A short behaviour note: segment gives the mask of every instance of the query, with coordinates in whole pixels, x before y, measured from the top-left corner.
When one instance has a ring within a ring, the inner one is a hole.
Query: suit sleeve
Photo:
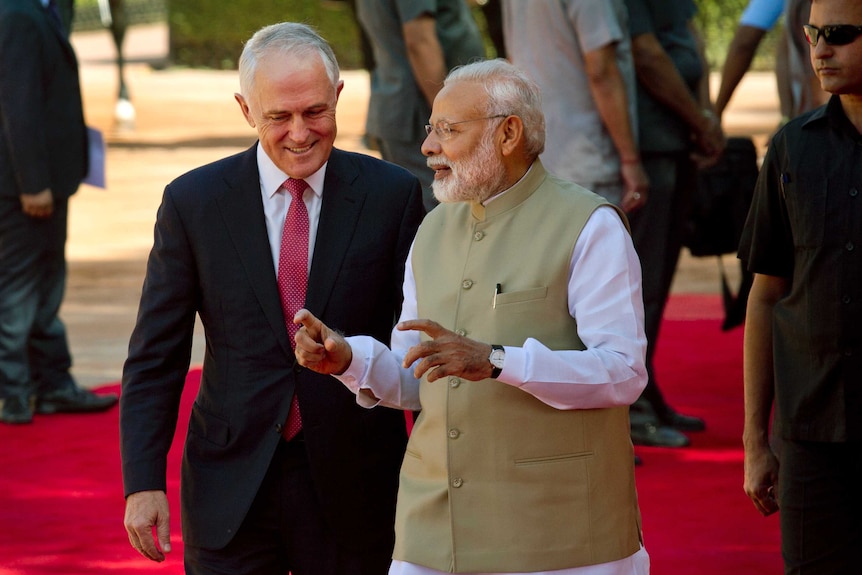
[[[158,212],[153,248],[148,259],[146,276],[136,325],[131,338],[128,358],[124,365],[120,411],[121,449],[125,495],[144,490],[166,489],[166,461],[176,427],[180,400],[189,366],[198,295],[196,267],[182,219],[173,200],[170,185],[166,190]]]

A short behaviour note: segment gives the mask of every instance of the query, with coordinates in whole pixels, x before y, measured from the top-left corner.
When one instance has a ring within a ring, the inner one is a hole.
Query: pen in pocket
[[[495,289],[492,304],[492,308],[496,309],[497,301],[497,295],[501,293],[502,293],[502,287],[500,283],[497,283]]]

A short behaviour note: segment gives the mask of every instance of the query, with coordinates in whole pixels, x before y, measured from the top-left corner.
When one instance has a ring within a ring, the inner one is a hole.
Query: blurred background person
[[[551,173],[590,189],[628,212],[639,208],[647,199],[648,182],[640,160],[636,123],[636,86],[628,31],[627,12],[622,0],[503,0],[504,36],[509,59],[540,86],[544,115],[548,119],[546,145],[541,161]]]
[[[715,102],[715,111],[720,120],[738,85],[750,67],[757,50],[767,33],[774,28],[783,13],[787,15],[776,50],[775,59],[775,70],[782,122],[825,103],[829,95],[822,90],[809,62],[809,51],[802,32],[802,25],[807,23],[810,0],[750,0],[742,15],[728,50],[722,70],[719,89]]]
[[[357,17],[372,45],[375,67],[371,77],[371,91],[365,131],[372,146],[378,149],[382,158],[408,169],[419,179],[423,187],[423,200],[427,211],[437,204],[430,187],[434,175],[421,152],[421,146],[425,136],[423,125],[427,123],[434,97],[441,88],[446,75],[455,66],[486,58],[483,39],[466,0],[356,0]]]
[[[0,422],[15,424],[31,423],[35,413],[85,412],[106,410],[117,402],[116,395],[97,395],[78,386],[70,373],[72,361],[64,325],[58,314],[65,293],[68,202],[88,172],[88,137],[84,119],[77,58],[68,39],[68,29],[54,0],[0,0],[0,397],[3,401]]]
[[[658,385],[653,362],[663,314],[681,250],[688,198],[696,183],[696,165],[692,155],[696,154],[704,165],[717,160],[724,148],[723,134],[709,104],[707,71],[700,44],[691,20],[697,10],[692,0],[626,0],[630,35],[637,82],[637,110],[639,142],[642,161],[649,180],[649,199],[642,208],[630,214],[633,239],[642,263],[649,381],[640,399],[631,408],[632,439],[635,444],[682,448],[690,443],[684,431],[698,431],[706,428],[702,419],[677,412],[664,397]]]

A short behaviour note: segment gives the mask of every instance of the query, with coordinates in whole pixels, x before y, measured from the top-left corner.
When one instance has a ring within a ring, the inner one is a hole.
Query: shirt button
[[[473,281],[468,279],[462,281],[462,288],[465,289],[469,289],[473,286]]]
[[[452,486],[455,488],[460,488],[463,484],[463,479],[459,477],[452,479]]]
[[[461,381],[460,378],[456,377],[450,377],[448,381],[451,388],[456,388],[460,385]]]
[[[453,429],[448,430],[448,435],[450,439],[456,439],[460,436],[460,431],[457,429]]]
[[[480,241],[485,237],[485,233],[482,231],[476,231],[473,236],[475,241]]]

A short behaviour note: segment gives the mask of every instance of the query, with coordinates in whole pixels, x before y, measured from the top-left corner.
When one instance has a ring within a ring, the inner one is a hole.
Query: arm
[[[407,54],[415,80],[429,104],[433,104],[434,99],[441,88],[447,72],[443,50],[436,33],[436,20],[429,14],[424,14],[403,24],[402,28]]]
[[[644,359],[646,341],[643,329],[643,309],[638,258],[628,234],[615,210],[600,207],[591,216],[576,243],[569,272],[568,307],[570,314],[578,319],[578,332],[586,350],[552,350],[533,338],[527,338],[521,347],[506,346],[506,362],[498,381],[521,389],[557,409],[579,409],[629,405],[638,397],[646,382]],[[491,342],[479,342],[456,334],[427,319],[416,320],[415,290],[409,261],[404,286],[405,301],[401,321],[392,334],[392,352],[384,353],[382,344],[368,345],[370,338],[348,338],[353,347],[354,362],[339,378],[352,390],[373,387],[374,395],[385,405],[414,409],[421,407],[418,396],[418,378],[433,366],[430,382],[452,374],[472,381],[489,377],[493,368],[488,360]],[[420,330],[435,338],[420,343]],[[591,278],[583,283],[579,278]]]
[[[625,189],[622,199],[621,206],[627,213],[642,206],[647,201],[648,179],[642,166],[629,112],[624,82],[616,60],[616,44],[610,44],[584,54],[585,67],[591,92],[600,116],[614,144],[620,158],[621,174]]]
[[[166,492],[167,457],[176,427],[180,400],[189,365],[195,314],[195,274],[189,247],[185,242],[185,230],[167,189],[157,218],[154,246],[149,258],[137,322],[129,346],[129,356],[124,365],[120,412],[121,452],[126,509],[125,524],[132,545],[144,556],[155,561],[164,561],[164,556],[155,545],[156,538],[162,551],[170,551],[169,514]],[[153,535],[152,526],[157,526],[157,533]]]
[[[717,158],[724,148],[724,138],[716,118],[706,114],[697,99],[693,96],[671,60],[654,35],[650,33],[644,33],[632,38],[632,50],[637,77],[643,88],[658,101],[678,116],[690,127],[699,148],[708,158]]]
[[[769,444],[769,426],[774,396],[772,319],[773,309],[776,303],[787,291],[790,282],[785,278],[756,274],[748,301],[744,340],[744,398],[745,414],[743,438],[744,455],[744,489],[762,515],[768,515],[778,510],[774,495],[774,489],[777,484],[779,463]]]
[[[45,99],[42,77],[46,50],[39,45],[43,36],[39,27],[30,14],[23,11],[11,10],[0,19],[0,111],[0,122],[9,158],[12,163],[10,170],[18,181],[19,197],[23,212],[32,217],[40,218],[49,217],[53,211],[53,196],[50,186],[49,154],[46,136],[50,131],[45,125],[42,107]]]
[[[719,90],[715,103],[716,113],[720,120],[736,88],[748,69],[759,45],[766,34],[766,30],[744,25],[740,25],[737,29],[731,42],[723,68]]]

